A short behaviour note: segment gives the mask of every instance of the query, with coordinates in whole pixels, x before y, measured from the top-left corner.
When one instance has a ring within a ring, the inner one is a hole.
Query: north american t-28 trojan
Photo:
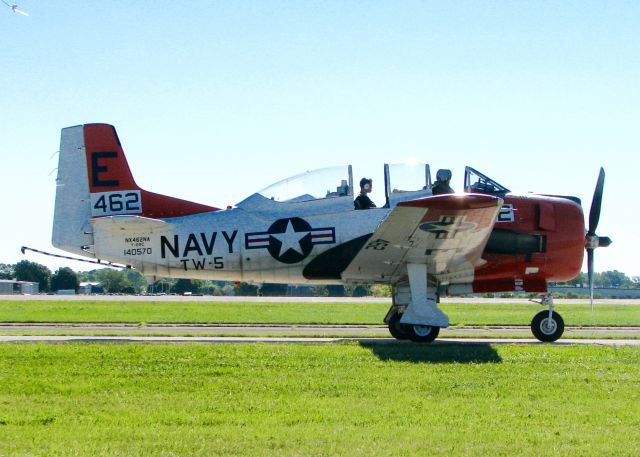
[[[106,124],[88,124],[62,129],[53,228],[53,246],[79,255],[130,266],[149,278],[167,277],[298,284],[347,284],[380,283],[392,286],[392,305],[384,320],[394,338],[431,343],[449,323],[448,317],[438,306],[439,298],[444,295],[520,291],[540,294],[542,304],[549,307],[535,315],[531,324],[532,332],[540,341],[554,341],[562,335],[565,326],[548,291],[548,282],[572,280],[581,271],[585,247],[588,255],[588,272],[592,288],[594,248],[609,245],[611,239],[596,236],[605,175],[601,168],[586,229],[580,201],[574,197],[515,193],[469,166],[465,170],[464,193],[435,193],[438,182],[432,183],[428,165],[414,166],[384,165],[385,205],[363,211],[354,209],[354,186],[351,166],[323,169],[286,179],[254,194],[229,209],[221,209],[147,191],[136,185],[114,127]],[[447,177],[446,169],[437,175]]]

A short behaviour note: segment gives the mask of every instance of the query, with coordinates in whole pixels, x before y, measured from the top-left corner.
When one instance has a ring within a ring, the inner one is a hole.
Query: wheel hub
[[[420,325],[414,325],[413,328],[415,334],[421,337],[424,337],[428,335],[432,332],[432,326]]]
[[[549,335],[553,334],[556,331],[557,327],[555,320],[547,318],[542,320],[540,325],[540,329],[544,334]]]

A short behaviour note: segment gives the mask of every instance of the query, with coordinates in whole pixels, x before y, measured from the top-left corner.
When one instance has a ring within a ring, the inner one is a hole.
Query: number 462
[[[123,194],[119,193],[111,193],[107,195],[101,195],[94,205],[94,210],[100,210],[104,213],[131,212],[136,212],[140,211],[140,197],[138,193],[132,192]]]

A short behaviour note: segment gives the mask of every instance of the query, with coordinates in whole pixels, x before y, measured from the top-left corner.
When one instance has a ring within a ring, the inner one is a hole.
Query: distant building
[[[73,289],[60,289],[56,291],[57,296],[58,295],[76,295],[76,291]]]
[[[100,294],[104,293],[104,289],[100,285],[100,283],[96,282],[81,282],[79,285],[78,294],[88,295],[93,294]]]
[[[31,282],[11,280],[0,280],[0,295],[4,295],[25,294],[30,295],[39,293],[39,284],[36,282]]]

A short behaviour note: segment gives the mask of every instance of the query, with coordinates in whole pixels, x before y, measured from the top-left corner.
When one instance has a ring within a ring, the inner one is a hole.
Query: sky
[[[640,221],[635,192],[640,165],[640,1],[331,1],[108,1],[16,1],[28,18],[0,8],[0,179],[4,188],[0,226],[0,263],[13,263],[25,259],[45,264],[53,270],[64,265],[81,271],[92,267],[19,252],[22,245],[62,254],[50,245],[60,128],[101,121],[115,125],[137,183],[148,190],[221,207],[234,204],[267,185],[304,171],[352,163],[356,183],[362,175],[374,178],[374,201],[382,202],[383,164],[415,160],[453,171],[452,187],[462,191],[464,167],[470,165],[514,191],[579,196],[587,215],[600,165],[607,174],[598,234],[613,238],[612,246],[596,251],[596,271],[618,270],[639,277],[637,231]]]

